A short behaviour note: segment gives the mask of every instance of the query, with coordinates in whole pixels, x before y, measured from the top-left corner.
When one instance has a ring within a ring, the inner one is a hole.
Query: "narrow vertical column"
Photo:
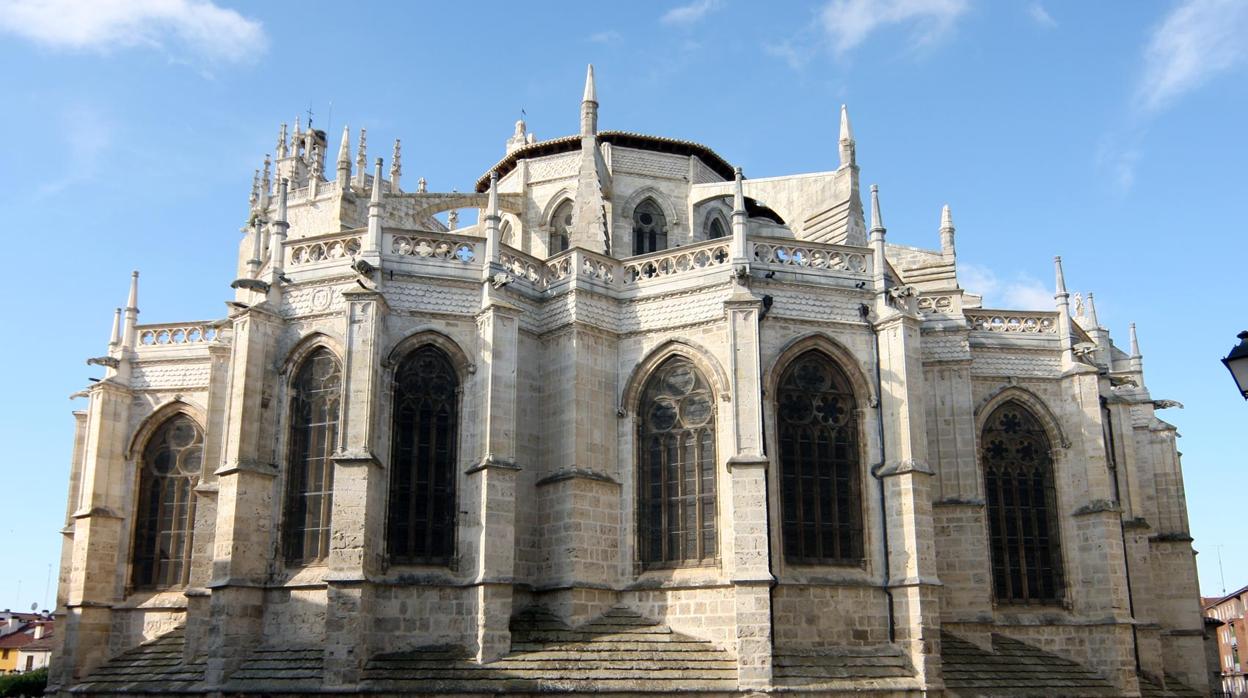
[[[509,621],[515,572],[515,516],[517,472],[521,467],[515,463],[518,322],[519,311],[503,300],[502,291],[487,280],[482,283],[482,309],[477,317],[481,357],[479,404],[482,417],[480,425],[479,458],[469,470],[464,501],[470,503],[469,518],[473,521],[472,540],[475,554],[469,557],[475,567],[475,599],[477,615],[477,660],[484,662],[498,658],[510,649]]]
[[[211,629],[208,634],[206,684],[217,687],[239,664],[247,652],[261,642],[263,607],[263,587],[269,570],[275,532],[273,514],[277,468],[273,451],[273,429],[280,407],[270,403],[268,397],[276,388],[273,375],[274,347],[280,319],[256,305],[233,316],[233,341],[229,367],[220,466],[216,472],[218,491],[210,591]]]
[[[368,210],[368,217],[367,230],[363,252],[365,258],[375,260],[379,259],[382,245],[382,214],[383,210],[382,187],[382,158],[377,158],[375,162],[373,185]]]
[[[733,586],[736,624],[736,651],[738,658],[738,682],[742,688],[763,688],[770,685],[772,673],[772,640],[770,587],[774,580],[770,572],[770,546],[768,538],[766,485],[769,460],[764,454],[762,423],[762,393],[759,326],[762,300],[749,289],[748,265],[746,274],[738,274],[734,292],[724,305],[729,334],[731,398],[730,404],[732,445],[727,463],[731,502],[730,573]],[[738,220],[743,220],[734,210],[734,238],[738,232]],[[740,182],[738,169],[738,200],[740,196]],[[737,207],[744,213],[743,203]]]
[[[735,266],[745,264],[744,272],[748,273],[748,265],[749,257],[748,253],[747,228],[748,215],[745,206],[743,187],[743,174],[740,167],[735,167],[734,172],[734,207],[732,213],[732,224],[733,248],[732,255]]]
[[[371,290],[355,289],[343,292],[347,302],[342,413],[342,450],[334,456],[334,494],[331,519],[332,531],[328,563],[325,668],[326,685],[349,687],[357,684],[363,663],[371,653],[368,646],[373,590],[368,578],[382,568],[387,482],[387,469],[377,456],[381,448],[376,441],[381,370],[380,344],[387,306],[382,294]]]

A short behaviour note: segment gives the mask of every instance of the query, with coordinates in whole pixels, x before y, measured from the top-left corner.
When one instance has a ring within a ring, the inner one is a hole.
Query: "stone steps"
[[[178,628],[151,641],[142,644],[106,661],[70,691],[76,694],[111,693],[145,693],[170,694],[194,692],[203,680],[205,667],[202,661],[183,664],[183,650],[186,641],[183,628]]]
[[[942,661],[945,684],[950,695],[968,698],[983,696],[1036,697],[1057,695],[1068,696],[1115,696],[1117,691],[1110,682],[1092,670],[1058,656],[1000,635],[992,634],[992,652],[987,651],[949,632],[941,632]]]
[[[773,658],[773,681],[777,686],[793,688],[831,688],[833,684],[846,684],[854,682],[876,683],[910,679],[915,675],[908,658],[901,649],[893,646],[872,646],[868,647],[840,647],[817,650],[787,651],[779,648]]]

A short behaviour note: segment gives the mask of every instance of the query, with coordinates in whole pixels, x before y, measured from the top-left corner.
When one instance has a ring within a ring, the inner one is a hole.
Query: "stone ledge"
[[[213,473],[214,476],[219,477],[245,472],[253,473],[270,477],[275,477],[278,473],[278,465],[250,460],[240,460],[230,464],[224,465]]]
[[[470,467],[464,471],[466,475],[484,471],[490,469],[497,469],[507,471],[521,471],[523,468],[512,460],[508,459],[502,459],[492,456],[487,456],[478,463]]]
[[[1118,503],[1108,500],[1098,499],[1090,502],[1076,509],[1071,516],[1086,516],[1098,513],[1119,513],[1121,509]]]
[[[934,475],[935,473],[933,469],[924,462],[913,460],[899,460],[886,463],[873,469],[873,474],[878,478],[894,476],[911,473],[915,473],[927,475]]]
[[[947,498],[933,502],[932,507],[946,507],[961,506],[981,508],[986,506],[986,501],[981,498]]]
[[[726,465],[729,472],[737,468],[756,468],[767,469],[770,465],[770,460],[767,456],[751,455],[737,455],[729,458]]]
[[[541,487],[575,479],[582,479],[620,486],[617,480],[606,474],[589,469],[573,467],[559,470],[552,474],[538,480],[534,486]]]

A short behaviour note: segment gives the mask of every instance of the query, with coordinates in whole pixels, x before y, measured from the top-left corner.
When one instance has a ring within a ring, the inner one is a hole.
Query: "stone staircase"
[[[204,661],[183,664],[185,637],[184,628],[177,628],[155,639],[140,645],[110,659],[90,674],[86,679],[70,691],[76,694],[164,694],[197,693],[204,676]]]
[[[458,648],[432,647],[374,657],[366,664],[361,691],[430,695],[516,693],[596,693],[633,692],[665,695],[683,693],[736,694],[736,661],[710,642],[688,637],[624,608],[615,608],[588,624],[571,629],[543,608],[530,608],[512,620],[512,652],[497,661],[477,665]]]

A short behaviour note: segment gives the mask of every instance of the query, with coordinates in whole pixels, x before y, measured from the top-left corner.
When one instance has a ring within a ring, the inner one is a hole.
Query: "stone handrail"
[[[483,240],[477,237],[457,235],[450,233],[420,232],[406,232],[404,233],[387,233],[383,248],[386,253],[396,255],[469,264],[483,259]]]
[[[1002,333],[1031,334],[1056,334],[1058,317],[1056,311],[1010,311],[982,309],[965,313],[972,330]]]
[[[920,294],[917,303],[918,310],[924,314],[950,314],[958,312],[961,307],[959,294],[938,292]]]
[[[504,244],[500,244],[499,263],[515,277],[528,280],[536,288],[545,288],[548,284],[548,274],[547,263],[521,251]]]
[[[581,277],[596,279],[607,285],[613,285],[617,279],[627,278],[621,272],[621,263],[616,259],[585,250],[577,249],[571,260],[573,267]]]
[[[857,275],[867,275],[870,267],[868,253],[856,248],[805,241],[773,239],[751,240],[753,261],[761,264],[791,266],[846,272]]]
[[[359,253],[362,248],[364,230],[357,230],[314,236],[289,241],[285,243],[287,250],[287,266],[294,267],[352,257]]]
[[[220,342],[224,337],[223,332],[207,322],[193,322],[191,323],[171,323],[140,325],[136,327],[138,349],[157,346],[205,344]]]
[[[729,264],[731,238],[720,238],[686,246],[626,259],[623,263],[622,283],[627,287],[653,279],[663,278],[701,269]]]

